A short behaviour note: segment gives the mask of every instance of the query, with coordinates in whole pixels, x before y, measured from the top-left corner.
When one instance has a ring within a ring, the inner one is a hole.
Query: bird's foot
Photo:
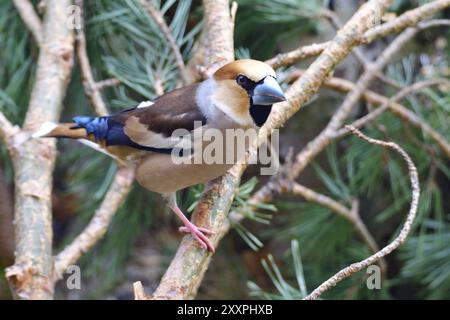
[[[198,227],[193,224],[193,223],[190,222],[186,224],[186,225],[179,228],[179,231],[183,233],[190,233],[200,244],[203,248],[213,253],[215,252],[215,249],[210,239],[207,237],[215,233],[203,227]]]

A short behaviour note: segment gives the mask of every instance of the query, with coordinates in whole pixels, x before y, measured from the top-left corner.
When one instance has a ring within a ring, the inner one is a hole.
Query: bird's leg
[[[211,252],[214,253],[215,249],[212,243],[206,235],[210,235],[214,233],[207,229],[202,227],[198,227],[191,222],[184,214],[178,206],[176,200],[176,193],[171,193],[168,198],[168,205],[171,209],[180,219],[183,222],[184,226],[179,228],[180,232],[189,233],[199,242],[202,247]]]

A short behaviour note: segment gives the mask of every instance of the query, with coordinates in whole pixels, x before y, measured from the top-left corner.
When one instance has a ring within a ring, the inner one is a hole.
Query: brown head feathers
[[[214,77],[217,80],[227,80],[236,79],[239,75],[243,75],[255,82],[258,82],[267,76],[275,77],[276,76],[275,72],[272,67],[265,63],[260,61],[249,59],[240,59],[242,60],[237,60],[225,65],[215,72]]]

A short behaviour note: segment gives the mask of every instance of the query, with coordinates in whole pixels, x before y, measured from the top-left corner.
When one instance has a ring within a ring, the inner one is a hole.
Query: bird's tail
[[[78,116],[74,118],[72,123],[62,123],[58,124],[50,122],[47,122],[42,125],[39,130],[32,135],[33,138],[46,137],[67,138],[88,140],[98,142],[105,139],[107,137],[108,129],[108,117]]]
[[[117,155],[111,154],[107,149],[105,143],[108,133],[108,117],[101,117],[79,116],[72,119],[73,123],[59,123],[47,122],[42,125],[39,130],[35,132],[32,136],[34,138],[47,137],[75,139],[84,144],[115,159],[120,160]]]
[[[86,139],[90,140],[89,135],[86,129],[78,126],[76,123],[62,123],[46,122],[41,125],[38,131],[34,132],[32,135],[33,138],[48,137],[62,138],[81,139]]]

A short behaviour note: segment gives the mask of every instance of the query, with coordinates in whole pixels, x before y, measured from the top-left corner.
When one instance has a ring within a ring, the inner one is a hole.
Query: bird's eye
[[[236,79],[237,83],[242,86],[243,84],[244,86],[247,82],[247,78],[245,76],[241,75],[239,75]]]

